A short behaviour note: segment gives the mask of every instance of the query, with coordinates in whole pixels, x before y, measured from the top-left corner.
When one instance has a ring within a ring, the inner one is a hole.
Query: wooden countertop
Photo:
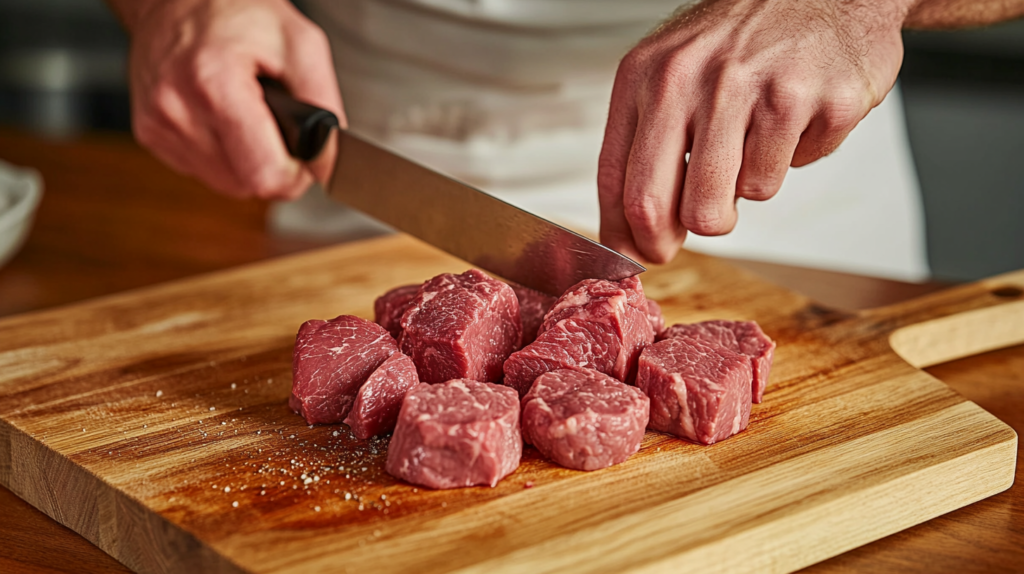
[[[328,241],[282,237],[267,231],[267,204],[224,199],[170,172],[122,135],[90,136],[74,143],[55,143],[8,131],[0,131],[0,159],[40,170],[46,191],[32,234],[20,254],[0,271],[0,316],[36,310],[326,245]],[[813,572],[927,572],[1024,571],[1024,482],[1019,455],[1016,485],[1004,493],[806,569]],[[0,572],[115,572],[127,569],[81,537],[42,514],[0,486]],[[1012,426],[1019,433],[1024,431],[1024,345],[933,367],[928,371]],[[739,265],[832,306],[855,309],[902,301],[943,287],[937,284],[914,285],[858,276],[756,262],[735,261]]]

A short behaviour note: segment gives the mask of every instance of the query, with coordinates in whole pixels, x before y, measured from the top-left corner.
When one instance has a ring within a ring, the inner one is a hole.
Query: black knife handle
[[[259,81],[263,88],[265,100],[276,120],[285,144],[290,154],[303,161],[310,161],[319,155],[332,129],[339,127],[338,117],[329,111],[295,99],[279,81],[261,76]]]

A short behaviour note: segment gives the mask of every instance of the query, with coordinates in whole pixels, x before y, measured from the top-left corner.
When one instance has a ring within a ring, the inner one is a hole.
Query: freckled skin
[[[523,401],[522,425],[524,440],[533,445],[543,454],[556,463],[571,469],[592,471],[623,462],[639,450],[649,419],[650,401],[640,390],[592,369],[572,368],[548,372],[538,377]]]
[[[752,390],[752,403],[761,403],[769,376],[776,344],[764,333],[755,321],[737,321],[713,320],[694,324],[676,324],[658,335],[658,340],[684,336],[694,338],[714,346],[719,346],[750,357],[753,373]]]
[[[385,468],[389,474],[413,484],[436,489],[445,489],[481,485],[493,486],[519,466],[523,447],[520,429],[520,407],[518,397],[513,390],[505,386],[462,379],[457,379],[434,385],[420,384],[414,387],[405,397],[390,444]]]

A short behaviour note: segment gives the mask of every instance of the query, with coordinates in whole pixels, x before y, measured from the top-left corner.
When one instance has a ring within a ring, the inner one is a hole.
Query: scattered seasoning
[[[237,501],[233,501],[232,503],[232,507],[234,508],[237,508],[239,504]]]
[[[228,486],[227,486],[223,489],[225,493],[229,493],[231,490],[232,489]]]
[[[163,396],[163,392],[162,390],[158,390],[156,393],[156,397],[159,398]]]

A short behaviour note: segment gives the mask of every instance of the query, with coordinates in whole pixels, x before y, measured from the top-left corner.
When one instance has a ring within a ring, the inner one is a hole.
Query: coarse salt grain
[[[163,396],[163,392],[162,390],[158,390],[156,393],[156,397],[159,398]]]
[[[227,486],[223,489],[225,493],[229,493],[231,490],[232,489],[228,486]]]
[[[237,501],[233,501],[232,503],[232,507],[237,508],[239,504]]]
[[[233,389],[233,390],[237,388],[237,387],[236,383],[232,383],[231,385],[231,389]]]
[[[320,512],[321,511],[321,507],[319,506],[315,506],[314,509],[316,512]]]

